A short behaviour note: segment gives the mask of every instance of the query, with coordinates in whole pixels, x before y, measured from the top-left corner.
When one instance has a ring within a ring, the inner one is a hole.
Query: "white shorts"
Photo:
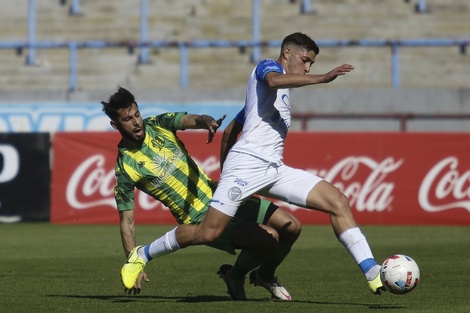
[[[277,199],[302,207],[306,206],[307,195],[314,186],[323,179],[303,170],[290,167],[284,164],[278,165],[271,163],[254,156],[242,153],[230,152],[225,162],[223,171],[217,188],[213,195],[211,206],[225,214],[233,217],[243,200],[255,193],[264,196]]]

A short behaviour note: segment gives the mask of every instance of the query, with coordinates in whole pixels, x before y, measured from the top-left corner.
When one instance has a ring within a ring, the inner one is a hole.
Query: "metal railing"
[[[235,41],[218,40],[172,41],[166,41],[160,40],[152,41],[148,39],[148,0],[140,0],[140,36],[139,40],[128,42],[111,42],[103,40],[93,41],[74,41],[58,42],[36,41],[36,0],[28,0],[28,39],[24,42],[0,42],[0,49],[15,49],[21,54],[23,50],[27,50],[26,64],[35,66],[35,49],[69,49],[69,91],[77,90],[78,70],[77,49],[94,48],[98,49],[122,47],[132,51],[140,47],[138,60],[141,65],[149,62],[149,48],[177,48],[180,52],[180,86],[183,90],[189,86],[188,63],[188,54],[190,49],[210,47],[216,47],[220,48],[235,47],[242,49],[248,47],[252,48],[251,61],[256,62],[260,60],[260,47],[279,47],[282,42],[278,40],[260,41],[260,34],[260,5],[261,0],[252,0],[252,38],[247,40]],[[399,53],[400,47],[416,47],[431,46],[438,47],[457,46],[462,54],[466,53],[466,48],[470,43],[470,38],[460,39],[447,38],[439,39],[422,39],[394,40],[316,40],[317,44],[322,47],[362,46],[367,47],[390,47],[391,55],[392,87],[396,88],[400,87],[400,62]],[[80,0],[70,0],[70,15],[81,15]],[[311,11],[313,0],[301,0],[301,13],[307,13]],[[416,12],[425,12],[427,8],[425,0],[420,0],[416,5]],[[65,5],[67,0],[60,0],[61,4]]]
[[[28,49],[28,59],[33,57],[29,54],[36,49],[69,49],[69,91],[75,91],[77,87],[78,73],[78,64],[77,49],[101,49],[122,47],[128,51],[133,51],[138,48],[142,49],[155,48],[175,48],[179,50],[180,54],[180,86],[183,90],[189,86],[189,50],[193,49],[214,47],[221,48],[225,48],[236,47],[240,49],[260,47],[280,47],[281,40],[258,41],[246,40],[231,41],[223,40],[165,41],[167,40],[151,41],[141,41],[115,42],[100,40],[94,41],[73,41],[55,42],[51,41],[19,42],[0,42],[0,49],[13,49],[20,53],[24,50]],[[396,88],[400,87],[400,62],[399,53],[400,47],[421,47],[426,46],[443,47],[454,46],[459,49],[462,54],[466,54],[466,48],[470,43],[470,39],[456,39],[445,38],[441,39],[417,39],[395,40],[316,40],[317,44],[322,48],[335,47],[357,46],[370,47],[389,47],[391,52],[392,87]]]
[[[345,114],[331,113],[292,113],[291,116],[292,120],[296,120],[300,121],[300,129],[303,131],[307,131],[309,122],[315,119],[339,119],[344,120],[348,119],[359,120],[372,120],[376,119],[385,120],[395,120],[399,122],[399,130],[403,132],[408,131],[408,122],[411,120],[445,120],[449,119],[456,120],[470,120],[470,114],[458,113],[349,113]]]
[[[313,11],[312,6],[314,2],[314,0],[301,0],[300,3],[300,13],[305,14],[311,13]],[[69,11],[71,15],[77,15],[81,13],[80,4],[81,0],[71,0],[71,5],[70,3]],[[418,13],[422,13],[427,11],[427,1],[425,0],[418,0],[417,4],[416,5],[416,10]],[[61,0],[61,5],[65,5],[66,1],[65,0]],[[254,3],[260,0],[256,0],[252,2]],[[290,0],[291,2],[295,2],[295,0]],[[409,0],[404,0],[405,2],[409,2]]]

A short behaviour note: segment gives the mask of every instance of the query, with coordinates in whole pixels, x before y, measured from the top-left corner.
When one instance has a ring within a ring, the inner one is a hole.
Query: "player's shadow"
[[[48,295],[45,297],[62,298],[87,299],[92,300],[96,300],[107,301],[115,303],[121,303],[144,302],[189,302],[187,303],[196,302],[212,302],[231,301],[227,296],[191,296],[181,297],[159,296],[137,295]]]
[[[115,303],[149,302],[170,302],[193,303],[202,303],[206,302],[209,303],[218,302],[233,301],[227,296],[200,295],[196,296],[182,296],[178,297],[170,296],[159,296],[137,295],[47,295],[47,297],[62,298],[87,299],[93,300],[107,301]],[[363,303],[341,302],[315,301],[297,300],[293,300],[288,302],[291,303],[303,303],[321,305],[341,305],[358,306],[373,309],[402,309],[407,307],[391,304],[377,304]],[[269,302],[288,303],[286,302],[281,300],[267,299],[249,299],[243,303],[256,302]]]

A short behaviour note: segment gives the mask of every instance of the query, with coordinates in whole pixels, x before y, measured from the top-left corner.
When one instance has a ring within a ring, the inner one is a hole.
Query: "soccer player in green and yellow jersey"
[[[168,207],[178,223],[192,223],[192,221],[200,221],[201,216],[204,216],[204,209],[212,196],[212,190],[216,183],[209,178],[189,156],[182,142],[176,137],[175,133],[185,113],[169,113],[161,115],[143,119],[145,133],[145,137],[140,147],[129,149],[124,141],[118,145],[119,153],[116,165],[117,186],[114,190],[119,211],[133,209],[133,199],[135,187],[159,200]]]
[[[116,179],[115,196],[120,218],[121,239],[128,261],[121,271],[121,277],[127,292],[140,293],[142,280],[148,281],[147,274],[142,270],[149,260],[170,253],[173,247],[179,247],[175,236],[176,228],[146,246],[137,246],[135,238],[134,207],[134,188],[139,189],[167,206],[179,224],[198,224],[203,222],[214,190],[217,184],[196,164],[176,134],[177,130],[192,129],[206,129],[210,132],[207,143],[211,142],[224,117],[216,121],[211,116],[188,114],[184,112],[168,113],[143,119],[139,112],[137,103],[131,92],[120,87],[117,92],[110,96],[108,102],[102,102],[104,112],[111,120],[112,127],[120,132],[122,139],[118,146],[118,157],[116,163]],[[275,271],[287,255],[300,233],[301,225],[295,217],[268,201],[255,197],[250,197],[239,210],[221,237],[209,245],[235,255],[235,249],[242,249],[233,267],[226,264],[221,266],[218,273],[227,285],[229,295],[236,300],[245,300],[244,281],[245,275],[251,270],[250,278],[251,282],[267,289],[274,298],[290,300],[290,295],[274,276]]]

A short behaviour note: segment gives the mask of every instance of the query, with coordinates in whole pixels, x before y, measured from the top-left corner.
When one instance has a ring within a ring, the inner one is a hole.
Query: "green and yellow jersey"
[[[201,220],[208,208],[216,183],[208,177],[189,155],[184,145],[176,135],[176,131],[180,129],[180,121],[185,112],[168,113],[144,119],[145,139],[140,148],[128,149],[121,142],[118,146],[119,151],[115,169],[116,177],[115,197],[117,205],[119,211],[134,209],[134,188],[137,188],[159,201],[169,208],[178,223],[190,224]]]
[[[144,119],[145,139],[140,148],[128,149],[121,142],[118,146],[118,155],[115,168],[116,180],[116,185],[114,190],[116,203],[119,211],[134,210],[134,188],[139,189],[167,206],[179,224],[198,224],[203,220],[208,208],[217,183],[209,178],[190,156],[184,145],[176,135],[176,131],[180,129],[180,121],[185,112],[168,113]],[[251,196],[241,205],[232,221],[220,237],[210,246],[235,255],[235,248],[232,244],[232,235],[235,228],[246,221],[262,224],[266,223],[277,207],[269,201]]]

